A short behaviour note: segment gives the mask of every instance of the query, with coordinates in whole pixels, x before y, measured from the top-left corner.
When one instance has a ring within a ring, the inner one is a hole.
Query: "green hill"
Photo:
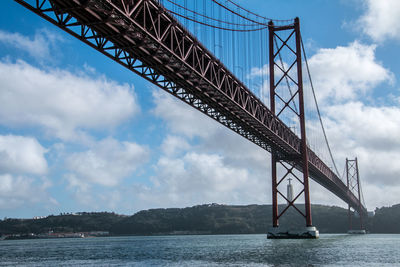
[[[109,231],[112,226],[127,216],[118,215],[114,213],[101,212],[95,213],[89,213],[83,212],[74,215],[70,214],[60,215],[55,216],[51,215],[41,219],[7,219],[0,221],[0,235],[13,234],[20,234],[35,233],[33,234],[48,233],[49,231],[58,232],[79,232],[102,231]]]
[[[272,205],[253,205],[241,206],[209,204],[183,208],[153,209],[141,211],[131,216],[127,216],[104,212],[92,213],[64,214],[56,216],[52,215],[41,219],[10,219],[0,220],[0,235],[18,234],[58,232],[76,232],[107,231],[114,235],[146,235],[169,234],[242,234],[265,233],[271,225]],[[313,224],[319,229],[320,233],[345,233],[348,229],[347,209],[333,206],[312,205]],[[395,206],[376,209],[376,215],[367,221],[368,229],[371,233],[400,233],[400,204]],[[304,219],[291,207],[286,214],[280,218],[280,226],[289,226],[295,228],[304,226]],[[278,207],[281,211],[284,206]],[[300,211],[304,208],[300,205]]]
[[[211,205],[201,205],[188,208],[178,209],[156,209],[141,211],[130,217],[128,217],[115,224],[111,231],[116,234],[154,234],[177,233],[237,234],[252,233],[266,233],[271,224],[271,216],[272,212],[271,205],[255,205],[241,206],[219,205],[213,204]],[[340,208],[317,205],[313,205],[312,209],[312,213],[315,223],[322,232],[328,232],[335,233],[347,231],[347,210]],[[304,220],[294,209],[290,209],[280,220],[280,225],[284,226],[299,227],[304,226]]]
[[[373,232],[378,233],[400,233],[400,204],[396,204],[398,205],[394,205],[391,207],[387,207],[377,208],[375,211],[375,215],[372,220],[369,220],[369,227]]]

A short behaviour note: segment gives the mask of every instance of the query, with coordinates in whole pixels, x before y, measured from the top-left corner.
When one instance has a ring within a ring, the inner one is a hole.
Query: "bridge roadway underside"
[[[276,154],[278,158],[295,165],[301,171],[300,139],[281,121],[237,78],[208,50],[155,0],[14,0],[110,58],[229,128],[266,150]],[[356,197],[337,176],[312,150],[308,147],[309,169],[311,178],[332,192],[356,210],[360,211],[359,203]],[[362,212],[367,210],[362,206]]]

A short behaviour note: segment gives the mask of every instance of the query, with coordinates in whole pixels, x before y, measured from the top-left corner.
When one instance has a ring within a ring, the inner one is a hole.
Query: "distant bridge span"
[[[161,88],[271,153],[279,160],[290,163],[302,172],[301,139],[270,110],[230,71],[182,25],[155,0],[14,0],[17,2],[125,67]],[[360,204],[359,200],[338,177],[308,146],[307,149],[309,176],[362,214],[366,212],[366,208]]]

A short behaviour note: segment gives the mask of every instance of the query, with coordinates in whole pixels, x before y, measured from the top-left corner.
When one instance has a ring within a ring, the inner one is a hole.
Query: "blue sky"
[[[160,207],[182,207],[205,203],[246,204],[271,204],[270,157],[268,153],[186,105],[177,101],[159,89],[12,1],[5,1],[0,19],[0,139],[0,217],[29,217],[80,211],[114,211],[118,213],[131,214],[141,209]],[[400,74],[400,64],[397,51],[400,45],[400,3],[395,0],[376,1],[370,0],[334,1],[330,0],[292,1],[251,0],[237,2],[245,7],[267,17],[282,19],[300,17],[302,36],[306,43],[310,66],[328,134],[339,169],[343,170],[345,158],[358,156],[366,204],[369,209],[399,203],[400,175],[400,96],[398,78]],[[344,206],[345,204],[319,185],[311,182],[311,202]]]

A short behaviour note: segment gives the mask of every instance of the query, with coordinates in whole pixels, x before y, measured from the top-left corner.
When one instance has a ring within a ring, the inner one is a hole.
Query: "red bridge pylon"
[[[359,205],[358,210],[352,211],[350,205],[348,205],[348,233],[353,234],[365,234],[366,230],[363,218],[365,214],[363,212],[362,193],[361,188],[359,171],[357,158],[350,160],[346,158],[346,168],[347,186],[350,191],[354,192],[358,197]],[[353,220],[359,221],[359,227],[353,227]]]
[[[277,118],[283,120],[291,118],[295,128],[300,128],[300,135],[301,141],[299,150],[301,155],[295,157],[291,156],[280,158],[277,153],[272,152],[271,156],[272,174],[272,186],[273,226],[268,232],[268,238],[318,238],[319,232],[312,225],[311,209],[309,189],[309,175],[308,158],[306,137],[305,116],[302,71],[301,42],[299,18],[295,18],[293,25],[275,26],[272,21],[269,24],[269,57],[270,91],[270,109]],[[305,218],[306,227],[302,229],[281,229],[279,226],[279,218],[292,207]],[[295,178],[292,180],[297,180],[300,188],[299,192],[295,193],[292,199],[288,199],[281,191],[279,187],[285,179],[290,177]],[[278,205],[278,195],[287,202],[287,206],[280,212]],[[294,203],[303,195],[304,197],[304,210]],[[288,56],[284,63],[281,55],[284,50]]]

